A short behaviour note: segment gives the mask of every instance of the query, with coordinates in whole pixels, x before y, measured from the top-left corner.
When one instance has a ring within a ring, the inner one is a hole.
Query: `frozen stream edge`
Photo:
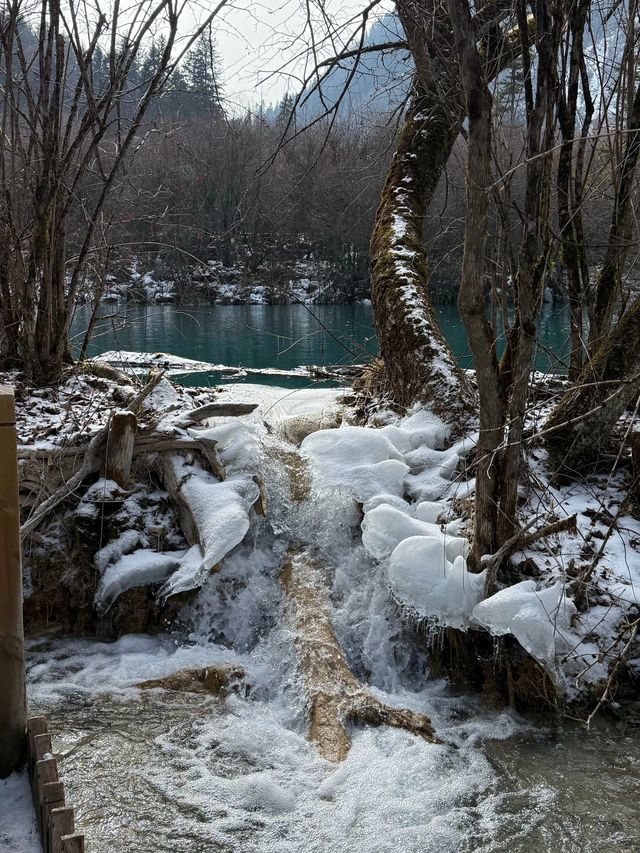
[[[270,387],[245,385],[227,390],[228,399],[255,394],[272,432],[265,439],[265,476],[270,498],[270,518],[255,522],[246,540],[227,557],[222,573],[210,577],[187,614],[193,629],[178,642],[168,637],[125,637],[113,644],[81,640],[32,642],[29,669],[31,706],[48,713],[62,757],[61,768],[91,851],[186,851],[235,850],[286,853],[295,851],[369,853],[388,851],[451,851],[546,850],[534,839],[541,815],[554,816],[555,790],[531,790],[514,778],[509,792],[518,802],[517,814],[511,814],[498,776],[482,745],[491,739],[504,740],[524,731],[524,726],[510,714],[484,711],[476,700],[451,693],[443,682],[424,682],[425,658],[418,652],[389,597],[386,580],[352,534],[352,501],[338,490],[327,490],[325,499],[293,508],[279,455],[284,446],[277,429],[288,418],[331,417],[339,390],[292,392]],[[428,713],[441,736],[461,746],[456,752],[396,730],[363,728],[354,732],[352,750],[338,768],[320,759],[304,736],[304,709],[291,639],[280,619],[282,603],[278,574],[287,538],[303,536],[332,558],[336,631],[355,671],[392,703]],[[245,666],[252,689],[248,697],[232,695],[224,702],[206,697],[153,691],[142,695],[131,686],[142,680],[161,677],[181,668],[231,662]],[[569,834],[563,850],[606,850],[602,845],[590,847]],[[521,841],[504,848],[507,838]],[[522,836],[523,824],[532,831]]]

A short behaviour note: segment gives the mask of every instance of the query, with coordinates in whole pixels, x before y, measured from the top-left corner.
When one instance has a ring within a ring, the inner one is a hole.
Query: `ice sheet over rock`
[[[433,537],[442,540],[445,555],[450,562],[460,555],[466,557],[468,551],[468,544],[466,539],[450,536],[443,532],[439,525],[417,519],[395,506],[383,503],[366,512],[362,525],[362,538],[364,547],[373,558],[380,561],[388,558],[399,543],[405,539],[417,536]]]
[[[402,454],[382,431],[344,425],[338,428],[315,432],[306,437],[301,444],[301,454],[309,460],[315,489],[331,489],[340,488],[350,493],[354,499],[363,503],[381,493],[386,493],[400,497],[403,493],[403,480],[409,468],[403,461]]]
[[[564,632],[570,631],[570,621],[577,611],[572,601],[566,597],[563,583],[559,582],[545,589],[537,589],[535,580],[526,580],[499,591],[476,605],[472,613],[472,619],[495,635],[512,634],[529,654],[541,663],[551,672],[555,671],[556,645],[563,642]]]
[[[419,615],[443,625],[463,629],[468,627],[468,618],[475,606],[481,601],[484,591],[485,573],[474,574],[467,571],[465,558],[458,555],[452,563],[447,557],[445,540],[443,536],[422,536],[405,537],[396,547],[390,556],[388,574],[393,593],[400,602],[410,607]]]

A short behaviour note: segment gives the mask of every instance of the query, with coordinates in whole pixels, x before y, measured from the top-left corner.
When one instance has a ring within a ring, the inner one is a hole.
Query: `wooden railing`
[[[46,718],[41,716],[29,718],[27,727],[28,733],[29,771],[34,806],[41,840],[44,853],[85,853],[85,837],[75,831],[75,819],[73,807],[67,804],[65,800],[64,784],[59,777],[57,762],[52,750],[52,742]]]

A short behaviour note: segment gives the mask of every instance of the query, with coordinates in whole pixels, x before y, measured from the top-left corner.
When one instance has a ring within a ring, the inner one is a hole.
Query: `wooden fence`
[[[74,810],[65,803],[64,786],[60,778],[45,717],[27,717],[25,690],[22,578],[20,543],[20,517],[14,391],[9,387],[0,385],[0,779],[20,768],[27,753],[34,806],[44,853],[85,853],[84,836],[75,832]]]
[[[44,853],[85,853],[85,840],[82,834],[76,833],[74,811],[65,801],[64,783],[60,780],[56,759],[52,751],[52,743],[46,718],[41,716],[29,718],[27,726],[28,735],[29,769],[33,800],[40,836]]]

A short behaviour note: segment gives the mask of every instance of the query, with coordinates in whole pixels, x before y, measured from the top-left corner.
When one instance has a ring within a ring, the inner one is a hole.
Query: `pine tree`
[[[185,112],[190,113],[206,112],[215,117],[221,117],[223,113],[222,103],[222,93],[220,83],[220,63],[216,43],[210,30],[202,33],[188,54],[183,65],[183,72],[186,91],[183,101]]]

